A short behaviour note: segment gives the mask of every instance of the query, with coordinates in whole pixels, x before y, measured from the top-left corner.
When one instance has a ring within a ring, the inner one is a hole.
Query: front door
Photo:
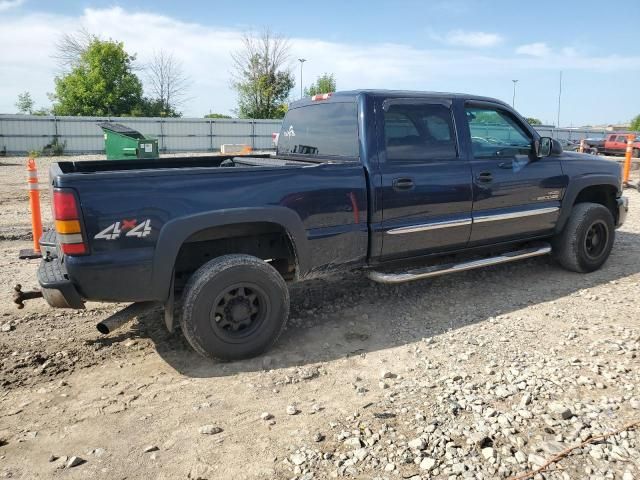
[[[382,224],[382,257],[386,259],[408,257],[467,246],[471,229],[471,209],[472,205],[471,172],[468,161],[460,155],[450,102],[431,102],[414,99],[389,99],[380,104],[378,109],[377,124],[382,127],[378,136],[382,182],[383,219]]]
[[[567,177],[563,175],[560,160],[555,156],[536,158],[533,153],[534,134],[509,110],[501,106],[482,103],[467,103],[465,110],[469,130],[472,154],[471,165],[473,180],[473,223],[470,245],[485,244],[519,239],[547,233],[554,228],[559,214],[560,205],[567,183]]]

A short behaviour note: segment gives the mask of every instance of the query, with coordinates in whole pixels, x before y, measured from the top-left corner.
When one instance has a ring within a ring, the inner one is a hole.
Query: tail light
[[[82,233],[80,218],[80,211],[76,196],[72,191],[61,189],[55,189],[53,192],[53,210],[57,235],[63,253],[67,255],[83,255],[87,253],[88,249]]]
[[[312,96],[311,99],[312,101],[316,101],[327,100],[332,96],[332,93],[325,93],[323,94],[317,94]]]

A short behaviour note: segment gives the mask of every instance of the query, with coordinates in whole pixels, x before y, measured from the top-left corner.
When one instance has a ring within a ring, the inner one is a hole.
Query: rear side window
[[[387,160],[392,161],[410,160],[409,161],[453,159],[457,158],[457,152],[455,136],[450,108],[440,104],[424,104],[392,103],[385,106],[384,117],[384,128]]]
[[[357,107],[355,103],[320,103],[290,110],[285,117],[279,137],[277,150],[278,154],[294,154],[312,156],[333,156],[351,158],[357,158],[359,154]]]

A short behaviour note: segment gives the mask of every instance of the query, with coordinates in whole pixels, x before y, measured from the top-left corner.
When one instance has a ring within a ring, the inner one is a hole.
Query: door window
[[[528,155],[531,151],[532,145],[532,139],[527,130],[523,128],[515,118],[507,112],[499,109],[472,107],[466,107],[466,116],[469,126],[471,136],[472,148],[475,158],[491,158],[509,156],[520,154]]]
[[[450,108],[444,105],[436,104],[391,104],[385,106],[384,115],[384,129],[387,161],[411,161],[453,159],[457,158],[457,148]]]

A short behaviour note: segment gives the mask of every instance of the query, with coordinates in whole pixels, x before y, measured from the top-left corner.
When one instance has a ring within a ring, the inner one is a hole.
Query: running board
[[[386,273],[375,271],[369,272],[368,277],[372,280],[380,283],[391,284],[401,283],[416,280],[469,270],[493,265],[497,265],[523,259],[545,255],[551,253],[551,246],[548,244],[543,244],[539,246],[506,253],[494,257],[458,263],[452,263],[427,267],[419,269],[411,270],[401,273]]]

